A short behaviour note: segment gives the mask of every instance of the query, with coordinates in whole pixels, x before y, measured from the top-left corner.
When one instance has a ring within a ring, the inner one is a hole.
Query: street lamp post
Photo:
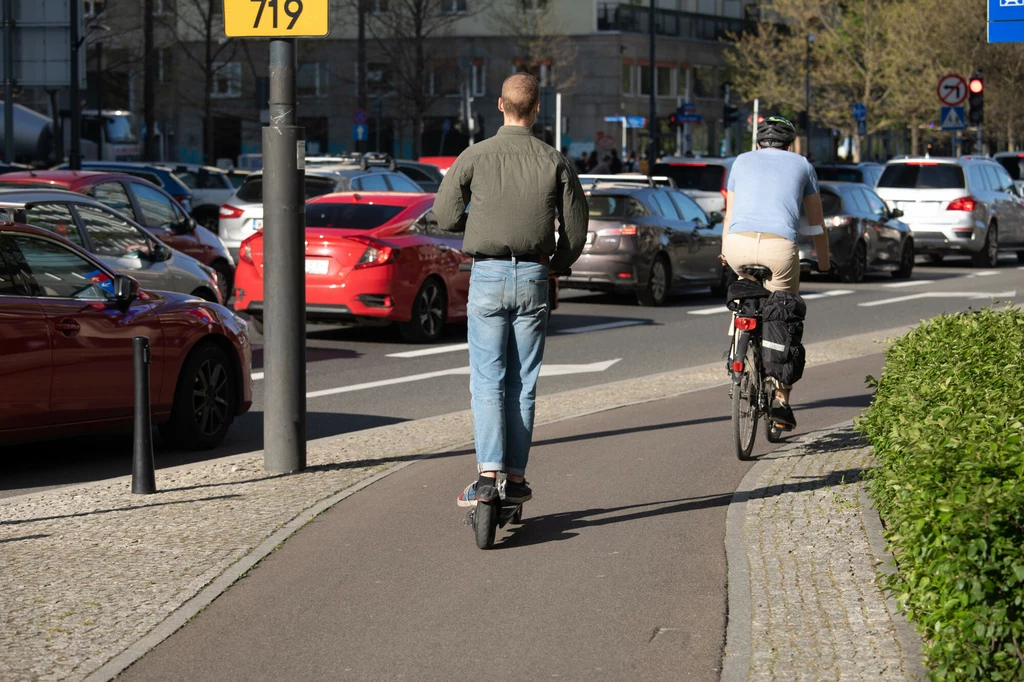
[[[810,98],[810,65],[811,47],[815,40],[815,34],[809,33],[807,37],[805,64],[805,106],[806,136],[807,145],[806,156],[811,157],[811,132],[812,126],[811,121]]]

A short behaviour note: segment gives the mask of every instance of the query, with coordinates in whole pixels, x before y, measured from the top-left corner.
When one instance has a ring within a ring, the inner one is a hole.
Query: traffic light
[[[979,125],[983,123],[984,113],[984,86],[982,74],[978,69],[968,82],[969,96],[968,100],[970,108],[969,117],[970,124]]]
[[[684,126],[683,118],[684,110],[680,106],[674,113],[670,114],[668,118],[669,124],[672,128]]]
[[[739,119],[739,111],[738,107],[731,106],[730,104],[726,103],[723,108],[723,117],[724,125],[728,127],[736,123]]]

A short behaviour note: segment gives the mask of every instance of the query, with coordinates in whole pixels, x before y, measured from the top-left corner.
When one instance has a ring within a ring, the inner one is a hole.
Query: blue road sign
[[[691,102],[686,102],[681,105],[683,113],[694,113],[696,110],[696,104]]]
[[[698,124],[702,123],[702,116],[699,114],[685,113],[680,116],[678,120],[682,123],[687,124]]]
[[[858,130],[857,134],[862,137],[867,134],[866,129],[866,120],[862,119],[857,121],[857,126]]]
[[[627,128],[642,128],[646,127],[647,118],[640,116],[627,116]]]
[[[365,123],[363,124],[354,124],[353,131],[353,136],[354,140],[358,142],[365,141],[368,139],[368,127]]]
[[[614,122],[621,123],[622,117],[623,116],[605,116],[604,118],[605,122]]]
[[[442,125],[442,131],[446,134],[450,132],[451,128],[451,120],[448,118],[444,118]]]
[[[855,103],[852,108],[852,113],[855,120],[861,121],[866,119],[867,111],[866,106],[862,103]]]
[[[992,43],[1011,42],[1024,42],[1024,0],[988,0],[988,42]]]
[[[965,122],[964,107],[959,106],[957,107],[941,107],[940,112],[941,130],[963,130],[967,127]]]

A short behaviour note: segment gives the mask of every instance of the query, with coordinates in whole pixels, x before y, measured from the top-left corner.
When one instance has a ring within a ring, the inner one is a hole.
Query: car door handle
[[[446,245],[442,244],[440,244],[439,246],[438,244],[438,249],[442,252],[446,252],[450,250],[450,247]]]
[[[80,326],[76,321],[66,318],[65,318],[54,324],[54,328],[66,336],[71,337],[76,335],[81,330]]]

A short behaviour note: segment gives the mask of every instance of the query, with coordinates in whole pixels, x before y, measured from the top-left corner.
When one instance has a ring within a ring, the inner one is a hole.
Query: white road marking
[[[646,320],[620,320],[618,321],[591,325],[565,329],[559,330],[551,335],[574,334],[605,330],[646,324]]]
[[[966,275],[966,278],[971,278],[993,276],[1001,274],[999,271],[991,270],[986,271],[982,271]]]
[[[253,381],[258,381],[263,379],[264,377],[264,372],[254,372],[251,376]]]
[[[432,347],[416,350],[389,354],[385,357],[400,358],[411,358],[468,350],[470,344],[466,343]]]
[[[838,289],[804,295],[802,297],[805,301],[846,295],[856,293],[852,290],[844,290]],[[715,307],[705,308],[689,311],[690,315],[708,315],[731,312],[726,306],[717,306]]]
[[[886,288],[903,288],[919,286],[934,283],[934,280],[913,280],[911,281],[895,282],[883,285]]]
[[[456,368],[412,375],[322,390],[307,392],[306,397],[313,398],[352,392],[449,376],[467,375],[471,372],[469,367]],[[606,370],[621,360],[622,358],[602,361],[586,364],[543,365],[539,376],[554,376],[601,372]]]
[[[1014,290],[994,293],[984,292],[926,292],[893,298],[867,302],[859,304],[860,307],[872,307],[909,301],[928,298],[963,298],[977,300],[995,298],[1014,298],[1018,293]]]

